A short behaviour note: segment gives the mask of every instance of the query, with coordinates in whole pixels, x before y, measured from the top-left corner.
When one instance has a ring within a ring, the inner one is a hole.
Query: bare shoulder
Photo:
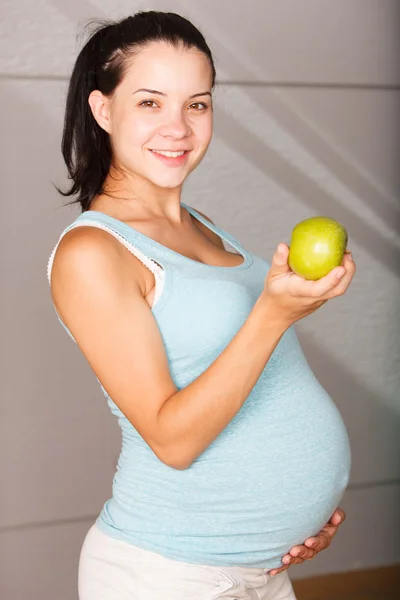
[[[53,269],[57,271],[57,267],[63,266],[66,261],[78,259],[86,261],[90,261],[96,258],[104,260],[108,258],[112,259],[112,257],[117,251],[118,246],[109,233],[96,227],[88,226],[80,226],[72,229],[63,236],[57,248],[54,260],[54,265]]]
[[[122,284],[122,276],[126,268],[126,261],[121,260],[121,256],[125,256],[129,251],[109,233],[99,228],[88,226],[81,226],[72,229],[63,236],[56,251],[52,268],[51,281],[51,291],[57,307],[58,296],[65,291],[67,283],[72,279],[81,278],[92,285],[101,276],[104,282],[104,276],[107,275],[106,281],[113,285]],[[143,291],[143,281],[140,261],[131,255],[132,259],[130,263],[131,268],[129,282]],[[138,264],[135,270],[135,259]]]

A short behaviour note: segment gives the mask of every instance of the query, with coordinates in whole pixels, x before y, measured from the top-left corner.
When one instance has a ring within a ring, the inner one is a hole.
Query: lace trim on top
[[[61,235],[50,256],[47,267],[47,277],[50,285],[51,272],[54,259],[57,248],[62,238],[70,229],[81,226],[87,225],[99,228],[109,232],[117,239],[153,273],[155,278],[155,296],[152,304],[152,308],[154,307],[161,295],[164,287],[164,282],[165,276],[164,269],[153,260],[144,254],[125,238],[120,234],[116,232],[111,228],[106,225],[86,220],[80,220]]]

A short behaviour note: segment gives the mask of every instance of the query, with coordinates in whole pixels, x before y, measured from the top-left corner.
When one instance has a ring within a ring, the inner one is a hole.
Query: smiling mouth
[[[184,154],[189,152],[189,150],[174,151],[162,150],[152,150],[154,149],[150,150],[150,151],[156,154],[160,154],[160,155],[172,158],[176,158],[184,155]]]

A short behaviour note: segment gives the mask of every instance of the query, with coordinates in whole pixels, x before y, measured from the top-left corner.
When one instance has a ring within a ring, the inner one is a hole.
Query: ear
[[[111,125],[110,114],[109,99],[102,94],[99,90],[93,90],[89,96],[88,101],[93,115],[96,121],[100,127],[110,134],[111,132]]]

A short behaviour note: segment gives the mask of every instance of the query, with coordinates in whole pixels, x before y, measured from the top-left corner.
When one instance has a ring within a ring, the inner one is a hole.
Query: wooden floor
[[[383,568],[349,572],[295,581],[293,581],[293,586],[298,600],[400,600],[400,565]]]

